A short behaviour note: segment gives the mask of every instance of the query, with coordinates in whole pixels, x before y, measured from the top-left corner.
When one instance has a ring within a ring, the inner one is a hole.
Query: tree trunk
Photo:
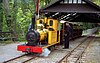
[[[10,6],[12,7],[11,10],[9,6],[9,0],[3,0],[3,7],[6,15],[5,16],[6,16],[7,27],[8,26],[10,32],[12,32],[12,37],[17,37],[17,35],[16,35],[16,16],[17,16],[17,7],[16,7],[17,6],[17,0],[14,0],[14,4],[11,4]],[[13,7],[12,7],[13,6]]]
[[[11,9],[13,10],[12,13],[13,11],[12,18],[12,22],[11,26],[13,30],[13,33],[14,37],[18,38],[16,32],[16,25],[17,13],[18,12],[17,9],[18,11],[17,4],[17,0],[14,0],[13,8]]]
[[[2,31],[3,25],[3,11],[2,4],[2,0],[0,0],[0,31]]]
[[[9,29],[10,32],[11,30],[11,17],[10,13],[9,4],[8,0],[3,0],[3,7],[6,19],[7,25]]]

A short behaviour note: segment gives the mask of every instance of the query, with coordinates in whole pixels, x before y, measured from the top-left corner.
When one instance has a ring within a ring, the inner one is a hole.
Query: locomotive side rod
[[[57,63],[67,63],[67,61],[70,56],[73,55],[74,52],[77,51],[78,49],[81,50],[79,47],[81,47],[81,46],[84,42],[87,42],[87,39],[89,43],[84,47],[84,50],[82,50],[80,54],[78,54],[80,56],[71,59],[76,59],[75,63],[77,63],[78,60],[84,52],[85,50],[88,46],[90,44],[90,41],[93,41],[93,37],[89,41],[88,38],[91,38],[89,36],[83,40],[79,45],[69,52],[65,57],[62,58],[60,61],[57,62]],[[83,47],[83,46],[82,47]],[[76,55],[77,55],[77,54]]]

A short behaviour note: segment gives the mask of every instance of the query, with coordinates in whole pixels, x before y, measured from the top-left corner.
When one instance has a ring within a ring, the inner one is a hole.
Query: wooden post
[[[36,17],[39,18],[39,14],[40,4],[40,0],[37,0],[36,5]]]

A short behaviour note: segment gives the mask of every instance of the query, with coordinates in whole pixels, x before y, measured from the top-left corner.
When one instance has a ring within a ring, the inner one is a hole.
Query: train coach
[[[64,37],[64,32],[65,28],[64,27],[64,23],[67,23],[65,22],[62,23],[62,22],[55,19],[49,18],[43,18],[45,19],[40,19],[36,20],[36,29],[33,29],[27,32],[29,33],[26,34],[26,38],[27,42],[26,44],[18,45],[17,50],[19,51],[31,53],[42,53],[43,51],[43,49],[48,48],[55,45],[60,44],[62,41],[63,43]],[[80,36],[82,35],[82,29],[78,27],[80,26],[78,25],[74,25],[76,24],[69,23],[73,30],[72,37],[71,35],[70,40]]]

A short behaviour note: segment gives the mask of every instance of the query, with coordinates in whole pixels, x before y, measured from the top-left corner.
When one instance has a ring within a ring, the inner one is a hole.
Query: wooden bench
[[[15,39],[15,38],[17,38],[12,36],[12,32],[0,32],[0,41],[4,41],[9,40],[15,41]]]
[[[4,41],[9,40],[9,38],[0,38],[0,41]]]

